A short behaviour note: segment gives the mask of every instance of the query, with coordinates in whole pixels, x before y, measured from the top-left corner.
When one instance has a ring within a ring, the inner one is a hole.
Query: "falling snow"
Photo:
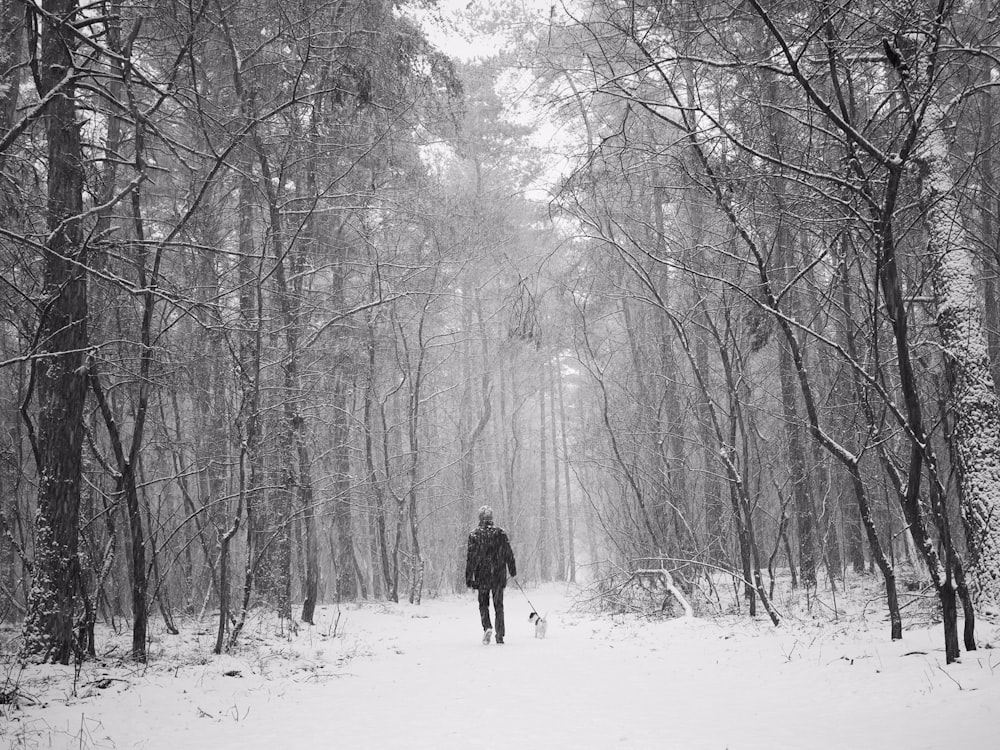
[[[0,740],[12,747],[253,750],[287,746],[430,749],[525,747],[558,748],[792,748],[905,747],[909,749],[952,747],[989,748],[995,727],[990,715],[1000,699],[1000,663],[990,647],[963,655],[962,662],[946,667],[936,626],[914,616],[902,641],[889,642],[877,590],[865,586],[840,594],[841,620],[811,615],[785,600],[785,622],[780,628],[741,617],[655,619],[588,612],[584,592],[553,585],[529,591],[532,600],[549,610],[547,639],[533,638],[527,604],[510,591],[508,637],[505,645],[482,646],[474,594],[426,600],[422,605],[364,604],[320,608],[316,625],[282,638],[270,624],[256,623],[244,648],[234,656],[208,657],[212,628],[184,628],[180,637],[155,633],[148,669],[118,666],[114,652],[84,667],[75,682],[70,668],[32,668],[19,678],[26,698],[18,710],[5,705]],[[101,650],[127,647],[127,639],[105,632]],[[997,642],[997,627],[980,624],[985,646]],[[853,615],[843,615],[844,599],[852,601]]]

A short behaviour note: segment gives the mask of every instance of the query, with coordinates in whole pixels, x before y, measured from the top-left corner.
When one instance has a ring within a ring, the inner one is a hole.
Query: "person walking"
[[[479,509],[478,526],[469,534],[466,571],[466,586],[478,590],[478,602],[483,632],[483,645],[489,644],[494,632],[490,618],[489,603],[492,595],[496,628],[496,644],[504,644],[505,631],[503,597],[508,571],[511,577],[516,576],[516,563],[508,536],[502,528],[493,525],[493,511],[490,506],[484,505]]]

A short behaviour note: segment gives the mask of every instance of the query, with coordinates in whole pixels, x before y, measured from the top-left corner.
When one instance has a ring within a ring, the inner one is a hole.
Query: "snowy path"
[[[529,593],[539,606],[551,605],[549,637],[542,642],[531,637],[527,606],[516,590],[508,592],[508,643],[482,646],[473,595],[426,602],[420,607],[375,606],[344,609],[338,639],[317,638],[290,657],[300,671],[283,673],[272,663],[212,661],[198,668],[153,672],[117,695],[50,710],[50,727],[64,722],[67,737],[86,728],[91,747],[239,750],[303,747],[440,749],[461,748],[701,748],[747,750],[754,748],[995,748],[999,722],[987,712],[1000,704],[1000,652],[984,649],[945,670],[936,630],[909,633],[903,644],[890,644],[883,633],[846,634],[834,628],[799,625],[778,632],[764,624],[732,623],[728,626],[695,620],[623,624],[567,612],[569,602],[558,588]],[[333,656],[344,647],[358,653],[338,667]],[[242,677],[222,675],[235,664]]]

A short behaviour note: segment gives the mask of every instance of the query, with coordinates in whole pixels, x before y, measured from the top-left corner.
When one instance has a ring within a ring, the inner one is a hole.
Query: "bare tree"
[[[29,422],[38,474],[40,478],[31,592],[24,628],[24,652],[33,659],[67,664],[77,649],[74,632],[80,589],[78,550],[83,414],[86,396],[87,298],[86,270],[87,250],[80,222],[83,209],[83,150],[77,118],[76,80],[80,70],[73,57],[79,43],[73,27],[79,10],[75,0],[45,0],[33,16],[42,27],[38,41],[28,49],[36,87],[46,104],[47,174],[46,235],[43,248],[44,280],[36,343],[38,358],[34,360],[33,386],[38,406],[38,428]]]

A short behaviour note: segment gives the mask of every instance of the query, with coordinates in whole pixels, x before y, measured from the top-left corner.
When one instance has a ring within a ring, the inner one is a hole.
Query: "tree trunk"
[[[293,261],[292,295],[288,298],[287,322],[290,327],[286,336],[291,392],[287,397],[292,408],[289,422],[297,463],[298,508],[301,515],[304,534],[304,577],[302,581],[303,604],[301,614],[302,621],[313,625],[319,590],[319,570],[316,511],[312,475],[312,460],[309,450],[308,431],[304,413],[306,402],[299,365],[300,353],[300,337],[309,324],[308,311],[302,312],[302,302],[305,291],[305,272],[310,261],[309,248],[319,251],[318,245],[323,241],[325,225],[312,213],[307,220],[308,236],[299,242]],[[309,159],[307,180],[310,197],[318,196],[315,171],[315,159]],[[283,279],[283,284],[287,289],[287,280]]]
[[[46,243],[43,252],[43,293],[38,331],[39,355],[36,365],[38,408],[36,459],[39,482],[33,578],[24,630],[24,653],[29,659],[67,664],[76,650],[73,633],[80,575],[78,549],[83,417],[87,380],[85,362],[88,308],[86,271],[87,253],[80,226],[84,169],[74,85],[63,84],[46,109],[47,169]],[[39,94],[44,97],[61,85],[61,80],[75,68],[70,49],[75,49],[76,0],[44,0],[39,65]]]
[[[981,142],[980,171],[979,210],[982,236],[986,246],[983,254],[985,311],[984,322],[988,347],[988,353],[995,385],[1000,382],[1000,285],[998,259],[1000,255],[1000,239],[997,235],[1000,224],[997,220],[1000,203],[994,169],[995,151],[992,147],[995,141],[996,92],[991,89],[979,95],[984,102],[981,123]],[[984,60],[981,78],[984,82],[990,80],[992,64]],[[989,13],[989,0],[981,0],[984,19]]]
[[[333,477],[334,495],[332,503],[332,520],[336,536],[336,601],[347,601],[355,599],[358,594],[358,583],[355,571],[354,535],[352,513],[352,487],[349,438],[350,434],[348,401],[349,391],[348,374],[345,354],[336,354],[334,368],[333,413]]]
[[[962,511],[971,557],[969,581],[975,600],[992,608],[1000,607],[1000,407],[989,361],[987,341],[982,320],[983,305],[976,283],[974,258],[963,220],[958,193],[950,174],[950,150],[944,113],[932,103],[925,114],[932,129],[915,156],[921,168],[920,198],[923,206],[929,254],[932,259],[932,282],[936,305],[936,320],[945,359],[953,421],[952,442],[957,464]]]
[[[318,598],[319,582],[319,568],[315,505],[312,481],[310,456],[305,442],[300,435],[297,439],[297,446],[299,465],[299,504],[302,510],[305,541],[305,578],[303,582],[303,604],[301,618],[303,622],[314,624],[314,613]]]
[[[22,59],[24,12],[18,0],[0,0],[0,70],[5,72],[0,78],[0,138],[6,136],[14,126],[20,91],[20,75]],[[6,151],[0,151],[0,173],[6,165]],[[5,202],[7,198],[5,194],[0,199]]]
[[[24,12],[17,0],[0,0],[0,76],[0,138],[7,136],[14,126],[19,102],[21,69],[23,58],[23,34]],[[20,525],[22,493],[17,491],[20,483],[15,477],[13,488],[5,485],[0,492],[0,533],[6,540],[0,552],[0,579],[17,583],[11,590],[11,601],[15,601],[15,589],[24,587],[24,602],[28,597],[30,573],[25,564],[27,558],[24,545],[16,538],[14,528]],[[21,388],[25,368],[23,362],[17,365],[8,381],[11,386],[0,400],[0,409],[13,415],[24,394]],[[12,194],[6,189],[0,191],[0,225],[9,230],[14,230],[19,221]],[[20,425],[15,417],[10,427],[14,444],[12,454],[14,466],[22,466],[23,445]],[[20,349],[20,337],[13,331],[4,330],[0,335],[0,345],[3,351],[11,351],[15,346]],[[7,163],[7,150],[0,150],[0,177],[4,173]],[[0,469],[1,484],[7,469]],[[17,606],[20,610],[22,602],[17,602]],[[16,478],[22,473],[13,473]]]
[[[854,363],[861,364],[853,307],[854,300],[848,256],[848,235],[845,231],[836,245],[837,253],[837,279],[841,300],[841,326],[836,338]],[[866,511],[857,502],[852,509],[849,499],[852,494],[850,487],[840,487],[843,472],[837,472],[837,483],[839,490],[842,517],[844,522],[847,553],[856,576],[865,574],[864,534],[868,533],[867,524],[872,522],[870,510]],[[860,380],[860,376],[851,365],[847,365],[850,376],[848,384],[835,386],[833,394],[836,399],[834,421],[841,438],[845,442],[851,428],[850,419],[855,410],[851,402],[852,392],[849,384],[853,384],[854,399],[864,397],[864,387]],[[884,554],[876,537],[869,536],[869,541],[874,540],[879,549],[877,554]],[[863,512],[869,513],[867,523],[863,518]],[[876,547],[871,547],[874,555]]]
[[[820,539],[822,554],[831,586],[835,586],[835,579],[843,576],[843,565],[837,519],[837,513],[841,506],[840,492],[841,488],[837,479],[834,460],[824,450],[818,441],[812,440],[813,457],[816,479],[813,487],[815,496],[819,500],[813,506],[817,513],[818,526],[821,531]],[[813,370],[818,372],[821,379],[821,387],[830,392],[836,388],[836,381],[828,358],[821,354],[814,359],[815,365]]]
[[[462,395],[460,401],[459,428],[459,466],[460,470],[459,503],[460,518],[465,519],[472,515],[476,502],[476,457],[475,442],[472,438],[473,428],[473,404],[474,400],[473,367],[471,347],[473,314],[471,297],[466,290],[461,290],[459,294],[461,301],[462,330],[467,332],[460,346]],[[456,570],[456,582],[464,577],[462,572]]]
[[[333,443],[331,450],[333,461],[333,495],[331,513],[337,545],[335,555],[337,601],[354,600],[358,595],[359,582],[356,572],[356,559],[352,510],[353,500],[353,479],[351,465],[350,425],[351,413],[350,398],[354,384],[349,323],[341,321],[333,328],[330,363],[332,382]],[[328,308],[335,316],[345,308],[344,284],[349,268],[350,243],[342,236],[343,224],[329,219],[319,225],[325,228],[318,239],[328,247],[327,261],[331,266]]]
[[[575,545],[576,527],[570,479],[570,465],[567,434],[568,426],[564,394],[561,360],[557,356],[556,367],[559,372],[556,378],[557,394],[559,409],[559,417],[566,503],[568,567],[568,581],[575,584],[577,577],[576,564]]]
[[[556,542],[556,579],[563,582],[566,578],[566,556],[562,525],[562,516],[560,508],[560,483],[557,435],[556,402],[556,392],[554,380],[554,369],[550,359],[546,359],[544,372],[548,375],[548,381],[551,424],[551,446],[553,481],[553,513],[554,534]]]
[[[725,516],[725,507],[722,494],[722,483],[719,477],[715,452],[716,438],[712,426],[710,412],[711,407],[704,395],[699,393],[695,406],[698,417],[698,439],[701,456],[702,498],[705,515],[705,536],[708,560],[712,564],[723,565],[727,563],[729,558]],[[710,374],[708,348],[700,332],[695,331],[693,344],[695,366],[708,378]],[[749,566],[749,556],[744,559],[743,552],[746,548],[740,542],[741,562],[745,565]],[[739,520],[734,508],[733,521]]]
[[[372,565],[381,571],[376,575],[383,583],[385,596],[391,599],[392,585],[392,569],[389,557],[389,546],[386,523],[387,514],[385,488],[377,470],[374,445],[375,419],[374,414],[377,399],[376,384],[376,335],[375,322],[370,315],[368,322],[368,340],[367,344],[368,362],[368,381],[364,399],[364,440],[365,462],[375,506],[373,510],[374,542],[372,552]],[[388,448],[385,444],[385,435],[383,429],[383,460],[387,462]],[[384,417],[384,407],[380,404],[379,413]],[[388,483],[389,476],[387,467],[385,479]]]
[[[411,583],[409,599],[411,603],[421,603],[424,563],[421,555],[419,537],[418,510],[418,498],[420,474],[420,439],[421,395],[423,383],[423,371],[427,349],[423,337],[423,327],[425,318],[421,317],[418,335],[419,354],[416,369],[412,376],[408,418],[409,462],[408,514],[411,537]]]
[[[275,274],[278,302],[285,334],[284,393],[282,454],[286,462],[285,473],[284,500],[280,505],[283,511],[277,519],[278,544],[271,562],[277,569],[272,575],[279,576],[276,587],[278,612],[281,617],[291,618],[290,586],[291,526],[293,499],[297,493],[306,532],[306,579],[303,583],[304,588],[303,621],[311,623],[318,587],[316,561],[311,464],[308,450],[300,367],[300,336],[305,324],[301,308],[304,269],[309,262],[307,251],[308,242],[300,238],[299,245],[288,254],[293,258],[292,285],[287,280],[283,254],[275,256]],[[307,233],[315,234],[314,217],[309,217]],[[310,184],[315,179],[310,175]]]
[[[806,472],[805,449],[806,436],[798,414],[796,391],[796,374],[788,342],[784,337],[778,337],[778,364],[785,446],[798,541],[799,565],[802,584],[808,588],[816,587],[817,580],[817,555],[815,510],[809,487],[809,482]],[[776,243],[778,248],[779,283],[788,283],[788,268],[795,267],[792,256],[790,231],[784,227],[779,227]],[[783,211],[783,190],[776,187],[775,192],[779,213]],[[793,308],[785,311],[786,315],[794,316],[796,312]],[[780,177],[776,182],[781,183]]]
[[[481,342],[479,366],[475,367],[470,343],[471,337],[462,344],[462,376],[463,388],[459,454],[460,470],[460,500],[461,519],[472,517],[476,504],[475,499],[478,493],[476,484],[477,466],[477,447],[492,418],[491,377],[486,332],[482,315],[480,295],[478,289],[471,298],[468,294],[462,294],[463,318],[464,329],[472,333],[473,303],[476,315],[477,336]],[[457,591],[462,589],[464,582],[464,555],[458,554],[455,559],[454,583]],[[479,389],[479,415],[473,423],[475,394],[473,372],[475,368],[481,370]]]
[[[111,440],[117,464],[116,494],[124,498],[129,523],[130,567],[133,619],[132,659],[141,662],[146,662],[146,637],[148,621],[147,578],[145,549],[146,545],[139,499],[137,474],[150,398],[152,359],[152,326],[156,303],[162,245],[158,246],[154,255],[151,270],[147,269],[146,240],[141,204],[140,186],[136,185],[131,192],[132,224],[135,244],[133,248],[137,269],[137,288],[144,290],[140,334],[139,366],[135,412],[132,418],[132,433],[127,452],[114,416],[105,398],[98,373],[94,370],[89,377]],[[128,100],[134,121],[134,168],[136,174],[144,174],[144,130],[132,97]]]
[[[500,360],[499,392],[498,396],[499,408],[499,418],[495,423],[495,440],[499,444],[500,468],[498,473],[499,489],[502,506],[501,515],[505,518],[509,518],[511,513],[511,499],[514,480],[514,467],[507,432],[508,417],[507,402],[508,383],[507,378],[507,356]]]
[[[238,417],[238,437],[240,444],[238,470],[237,505],[229,528],[219,532],[219,619],[214,654],[222,653],[230,617],[230,545],[242,524],[245,512],[247,529],[246,540],[247,577],[244,583],[245,602],[253,580],[254,535],[253,530],[262,473],[260,443],[260,402],[262,303],[261,282],[264,253],[260,253],[256,273],[252,265],[254,257],[252,196],[254,189],[249,177],[251,173],[249,153],[243,153],[244,167],[238,189],[238,238],[240,255],[236,265],[239,284],[239,355],[240,411]],[[231,634],[229,645],[235,642],[242,624],[238,624]]]
[[[545,384],[544,375],[540,375],[538,394],[539,424],[539,478],[538,495],[539,499],[538,530],[538,540],[537,545],[539,560],[539,576],[541,581],[548,581],[552,579],[550,566],[548,501],[547,494],[547,466]]]

